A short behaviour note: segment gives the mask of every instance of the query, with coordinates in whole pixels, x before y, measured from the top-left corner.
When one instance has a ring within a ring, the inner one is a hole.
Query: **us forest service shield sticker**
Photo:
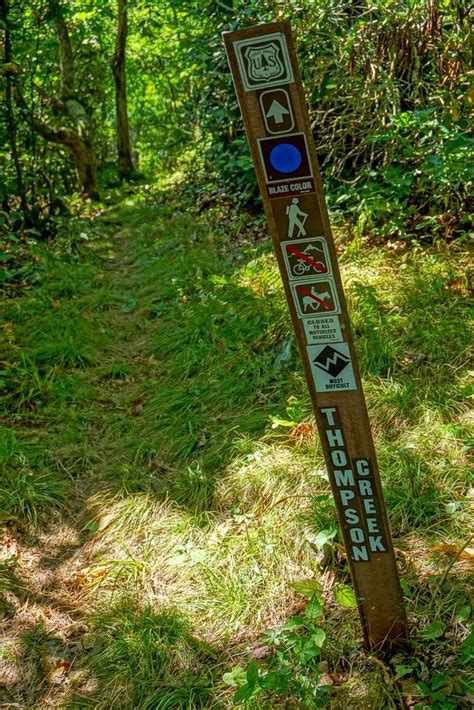
[[[353,390],[357,389],[348,343],[342,342],[334,346],[330,345],[313,345],[307,346],[307,350],[316,391],[321,393]]]
[[[245,91],[251,91],[283,84],[292,83],[294,79],[285,36],[281,33],[273,33],[247,40],[235,41],[234,46],[242,80]]]

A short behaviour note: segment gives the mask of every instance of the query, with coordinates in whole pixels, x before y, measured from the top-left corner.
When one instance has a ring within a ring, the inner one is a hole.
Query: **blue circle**
[[[270,153],[270,163],[274,169],[282,173],[292,173],[300,167],[302,160],[302,154],[298,148],[291,144],[285,143],[281,143],[273,148]]]

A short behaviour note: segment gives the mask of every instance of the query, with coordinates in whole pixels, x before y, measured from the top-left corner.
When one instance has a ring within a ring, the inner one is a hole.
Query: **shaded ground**
[[[242,220],[217,207],[199,216],[179,197],[159,195],[157,200],[134,198],[87,223],[65,252],[40,252],[36,283],[29,291],[8,302],[5,332],[5,401],[9,414],[1,439],[2,564],[0,571],[3,634],[0,644],[0,701],[7,707],[161,708],[230,707],[235,686],[223,674],[259,655],[263,630],[277,627],[306,603],[289,582],[317,576],[324,586],[326,643],[321,668],[330,686],[332,707],[461,707],[467,703],[466,646],[470,608],[465,584],[470,552],[462,549],[467,540],[467,375],[469,336],[466,326],[465,253],[461,244],[439,249],[342,248],[342,264],[414,637],[413,651],[387,665],[362,652],[355,609],[338,606],[332,591],[349,578],[338,542],[319,551],[316,534],[334,525],[335,517],[306,392],[269,243],[257,226],[248,231]],[[260,695],[251,707],[299,707],[295,700]]]

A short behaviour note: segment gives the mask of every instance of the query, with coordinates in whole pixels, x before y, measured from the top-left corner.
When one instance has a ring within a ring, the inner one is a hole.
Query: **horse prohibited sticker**
[[[300,279],[306,277],[313,277],[319,275],[330,273],[330,263],[328,255],[326,243],[324,237],[314,237],[314,238],[302,240],[295,240],[281,244],[290,279]]]
[[[262,92],[259,98],[265,125],[269,133],[274,134],[278,134],[290,132],[294,129],[294,119],[292,106],[290,97],[287,91],[281,88],[277,88]]]
[[[307,351],[313,376],[315,387],[317,392],[332,392],[353,390],[357,389],[348,343],[342,342],[335,346],[327,345],[311,345],[307,346]]]
[[[290,284],[297,311],[300,317],[313,316],[313,317],[324,316],[331,314],[340,313],[340,308],[333,281],[328,279],[318,280],[313,279],[309,281],[294,282]]]
[[[338,316],[327,316],[316,318],[306,318],[302,319],[306,338],[307,345],[336,342],[341,342],[343,339],[341,329],[340,321]]]
[[[285,36],[281,33],[272,33],[260,38],[239,41],[235,42],[234,46],[243,84],[245,91],[250,91],[282,84],[292,83],[294,79]]]

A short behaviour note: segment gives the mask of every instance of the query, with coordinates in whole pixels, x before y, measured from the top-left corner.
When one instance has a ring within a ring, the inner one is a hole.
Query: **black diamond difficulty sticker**
[[[355,390],[357,387],[354,375],[348,343],[343,342],[337,344],[337,348],[330,345],[313,345],[307,346],[307,351],[310,363],[316,391],[321,393],[325,392]]]

